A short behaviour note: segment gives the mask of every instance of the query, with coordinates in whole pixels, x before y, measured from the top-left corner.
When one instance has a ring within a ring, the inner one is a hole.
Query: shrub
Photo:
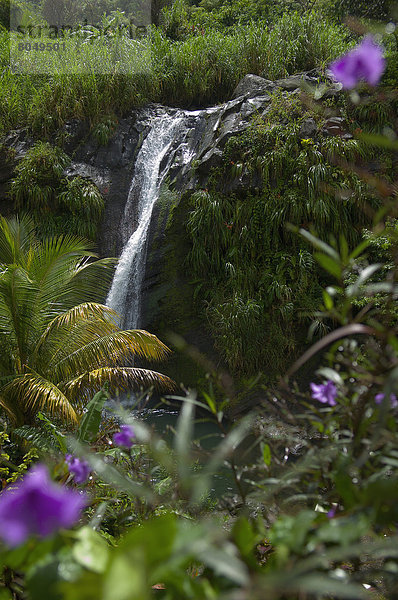
[[[66,232],[85,237],[89,239],[95,239],[104,208],[104,201],[97,187],[91,181],[78,177],[69,179],[65,177],[64,171],[70,161],[69,157],[58,147],[51,146],[48,142],[37,142],[26,154],[17,165],[15,178],[11,182],[10,193],[14,200],[16,212],[30,212],[36,223],[40,235],[49,236]]]
[[[15,209],[18,211],[31,211],[39,215],[50,211],[54,206],[56,200],[56,196],[62,180],[64,171],[70,160],[68,156],[58,147],[53,147],[47,142],[37,142],[26,154],[16,167],[16,175],[11,184],[11,194],[15,202]]]

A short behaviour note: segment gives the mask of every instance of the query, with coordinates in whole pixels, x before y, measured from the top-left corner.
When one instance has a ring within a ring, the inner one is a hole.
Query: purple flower
[[[90,468],[89,464],[85,461],[73,456],[70,454],[65,454],[65,460],[68,466],[69,472],[74,475],[74,479],[76,483],[80,484],[86,482],[89,476],[90,472]]]
[[[133,440],[135,436],[134,430],[131,426],[127,425],[122,425],[120,428],[120,432],[114,434],[113,439],[113,443],[117,445],[122,447],[131,448],[133,444]]]
[[[328,519],[333,519],[335,517],[337,510],[337,506],[335,505],[333,505],[331,509],[327,512],[327,515],[326,515]]]
[[[320,384],[310,383],[312,394],[312,398],[317,400],[322,403],[328,404],[331,406],[336,406],[337,389],[335,385],[332,381],[329,381],[325,384]]]
[[[385,69],[385,62],[382,49],[378,44],[376,44],[371,36],[366,36],[361,43],[352,50],[331,64],[329,68],[331,73],[336,80],[342,83],[343,87],[347,89],[353,88],[360,80],[364,80],[372,85],[376,85],[379,81]]]
[[[10,546],[17,546],[21,544],[32,535],[37,535],[43,537],[49,536],[61,528],[67,528],[71,526],[77,521],[86,502],[85,496],[78,492],[57,484],[50,479],[47,468],[40,464],[35,467],[21,480],[11,487],[0,493],[0,537]]]
[[[390,394],[390,404],[392,408],[396,408],[398,406],[398,402],[397,398],[395,394]],[[378,393],[375,397],[375,403],[377,404],[381,404],[383,401],[385,397],[385,394],[383,393]]]

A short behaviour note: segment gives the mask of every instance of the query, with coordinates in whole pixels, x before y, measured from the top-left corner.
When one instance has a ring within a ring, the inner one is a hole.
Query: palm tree
[[[39,410],[75,423],[84,404],[105,382],[122,389],[154,385],[158,388],[171,389],[174,383],[168,378],[154,371],[130,366],[135,356],[157,361],[167,356],[169,349],[155,336],[143,330],[121,331],[118,325],[118,315],[107,307],[95,301],[100,295],[104,296],[113,274],[114,259],[96,259],[96,255],[89,249],[85,240],[70,236],[61,236],[40,241],[35,238],[33,223],[28,217],[8,219],[0,218],[0,341],[2,350],[0,356],[0,405],[16,425],[32,423]]]

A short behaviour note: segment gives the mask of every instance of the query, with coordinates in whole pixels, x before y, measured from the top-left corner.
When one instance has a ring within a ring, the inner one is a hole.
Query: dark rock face
[[[146,121],[147,114],[135,110],[130,117],[120,120],[118,128],[114,135],[106,146],[102,146],[91,136],[82,139],[72,154],[73,160],[66,173],[69,177],[79,175],[93,181],[105,197],[106,204],[104,220],[98,240],[99,252],[104,255],[112,256],[120,254],[124,245],[119,233],[119,224],[124,212],[125,205],[134,170],[135,160],[140,147],[149,130],[149,125]]]

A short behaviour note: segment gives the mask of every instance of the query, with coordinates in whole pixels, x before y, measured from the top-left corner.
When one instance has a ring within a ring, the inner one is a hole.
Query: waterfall
[[[140,305],[141,289],[145,271],[147,247],[147,238],[153,209],[159,195],[160,187],[172,162],[173,156],[172,146],[184,132],[183,126],[186,115],[183,111],[178,111],[171,114],[164,110],[152,116],[150,123],[150,130],[145,139],[137,156],[133,179],[130,188],[125,209],[122,227],[123,242],[125,245],[117,266],[111,288],[106,301],[107,305],[118,313],[122,318],[124,328],[129,329],[137,328],[140,316]],[[161,164],[166,158],[166,165],[160,173]]]

